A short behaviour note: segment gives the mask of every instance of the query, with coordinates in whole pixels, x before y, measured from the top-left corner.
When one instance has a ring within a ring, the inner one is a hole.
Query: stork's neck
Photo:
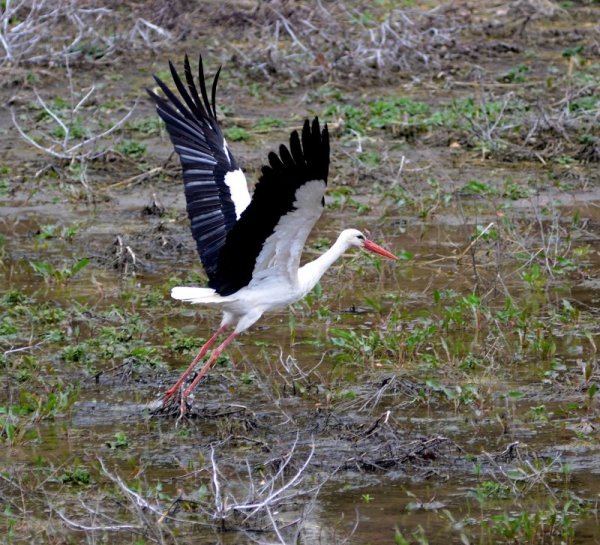
[[[318,258],[306,264],[298,269],[298,280],[302,291],[306,294],[316,285],[324,273],[332,266],[334,262],[346,252],[350,246],[346,240],[340,235],[332,247]]]

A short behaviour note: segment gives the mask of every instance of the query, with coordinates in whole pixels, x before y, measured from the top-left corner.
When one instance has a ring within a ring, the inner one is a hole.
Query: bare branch
[[[76,522],[72,520],[65,516],[62,512],[55,510],[58,516],[73,529],[83,531],[104,531],[112,532],[110,531],[118,532],[128,530],[143,530],[143,525],[123,524],[116,525],[110,526],[112,525],[91,526]]]
[[[11,0],[7,0],[0,14],[0,64],[66,64],[70,59],[83,58],[89,61],[104,59],[115,53],[126,52],[139,48],[152,49],[166,45],[173,39],[173,33],[135,14],[105,7],[86,7],[74,0],[36,0],[14,4]],[[82,43],[90,44],[92,51],[85,47],[81,47]],[[115,28],[125,28],[119,32],[115,32]]]

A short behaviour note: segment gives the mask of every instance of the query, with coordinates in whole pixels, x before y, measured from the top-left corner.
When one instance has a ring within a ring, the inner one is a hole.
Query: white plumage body
[[[268,269],[268,273],[253,278],[250,284],[231,295],[221,296],[214,289],[195,287],[173,287],[171,294],[172,298],[196,304],[211,304],[219,306],[224,314],[221,326],[235,325],[237,334],[248,328],[266,312],[283,308],[301,299],[311,291],[328,268],[351,246],[363,246],[364,236],[356,229],[349,229],[342,232],[334,245],[317,259],[295,270],[292,274],[288,276],[286,267],[281,270],[274,266]],[[290,257],[295,262],[296,256]]]

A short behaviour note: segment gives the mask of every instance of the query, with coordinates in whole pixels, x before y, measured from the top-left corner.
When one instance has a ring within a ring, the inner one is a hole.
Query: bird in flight
[[[251,196],[243,173],[230,150],[217,119],[215,98],[220,67],[213,79],[210,100],[200,56],[197,86],[186,54],[184,62],[184,81],[170,61],[170,71],[177,93],[154,75],[155,80],[165,97],[148,90],[181,162],[188,217],[201,261],[208,277],[208,287],[173,287],[171,295],[174,299],[219,307],[223,315],[220,325],[175,384],[164,394],[163,407],[173,402],[175,394],[180,392],[179,409],[182,416],[186,413],[188,397],[228,345],[241,333],[250,327],[266,312],[285,307],[307,295],[331,265],[350,248],[357,247],[391,259],[398,259],[395,255],[369,240],[357,229],[344,229],[330,249],[315,260],[300,266],[301,254],[308,235],[323,211],[330,159],[329,135],[326,124],[322,129],[317,118],[305,120],[300,135],[296,130],[291,133],[288,146],[280,145],[278,153],[271,152]],[[187,378],[201,362],[218,339],[226,333],[225,338],[212,352],[191,383],[184,387]]]

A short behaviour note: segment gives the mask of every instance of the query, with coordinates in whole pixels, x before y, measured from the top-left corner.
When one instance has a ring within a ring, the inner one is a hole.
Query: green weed
[[[86,486],[91,484],[91,476],[89,472],[86,468],[82,467],[77,467],[70,469],[68,469],[57,478],[61,483],[76,486]]]
[[[227,140],[232,142],[245,141],[250,138],[250,133],[245,129],[241,127],[233,126],[235,127],[230,127],[224,130],[225,136]]]
[[[574,112],[581,111],[598,111],[600,108],[600,95],[591,95],[579,97],[570,101],[569,106],[570,110]]]
[[[11,189],[11,185],[9,180],[5,178],[0,178],[0,197],[5,197],[9,194]]]
[[[361,495],[361,501],[366,504],[370,504],[372,501],[373,503],[374,497],[370,494],[366,493]]]
[[[353,131],[359,134],[365,134],[367,130],[367,123],[365,111],[360,108],[350,104],[333,104],[324,110],[323,117],[343,120],[345,130],[349,132]]]
[[[152,115],[145,117],[139,117],[134,120],[127,123],[126,126],[129,130],[134,131],[146,136],[156,136],[161,134],[163,129],[163,123],[157,115]]]
[[[341,187],[333,190],[328,194],[332,199],[330,206],[337,209],[343,210],[347,208],[353,209],[360,213],[365,213],[369,211],[370,207],[368,204],[360,202],[353,198],[355,191],[350,187]]]
[[[581,511],[581,507],[571,500],[567,500],[562,507],[552,504],[547,508],[530,512],[526,511],[518,514],[507,514],[493,515],[489,521],[484,521],[483,525],[490,535],[514,543],[526,543],[534,545],[541,545],[548,542],[555,543],[554,538],[558,538],[561,543],[568,544],[572,543],[575,536],[574,520],[577,515]]]
[[[74,224],[70,226],[61,226],[54,224],[49,224],[40,226],[39,232],[35,235],[38,240],[48,240],[58,238],[70,241],[75,237],[79,230],[79,226]]]
[[[62,126],[58,126],[53,129],[50,133],[53,137],[60,139],[66,138],[67,134],[70,138],[77,139],[82,139],[90,136],[88,128],[84,124],[83,119],[79,117],[75,117],[66,125],[67,129],[66,131]]]
[[[168,339],[165,345],[168,349],[178,353],[186,354],[198,351],[206,340],[200,337],[191,337],[186,335],[178,329],[171,327],[164,328],[164,334],[168,336]]]
[[[521,272],[521,277],[523,280],[532,291],[538,291],[543,290],[546,285],[548,280],[546,276],[543,272],[539,264],[536,262],[529,267],[529,269]]]
[[[35,273],[43,277],[44,281],[49,283],[53,282],[61,284],[65,283],[76,275],[76,274],[89,265],[90,261],[88,258],[83,258],[76,261],[70,266],[59,269],[50,263],[41,261],[29,261],[30,266]]]
[[[129,441],[126,434],[121,431],[114,433],[114,440],[107,443],[107,446],[112,449],[125,448],[129,446]]]
[[[520,64],[510,69],[507,73],[500,77],[500,81],[507,83],[524,83],[527,79],[527,75],[529,71],[529,67],[524,64]]]
[[[477,180],[471,180],[464,185],[461,191],[462,193],[467,195],[488,196],[494,196],[498,194],[498,191],[487,183]]]
[[[137,159],[141,158],[146,154],[147,150],[147,146],[143,143],[136,140],[124,139],[117,144],[115,148],[118,152],[122,153],[125,156],[133,159]]]
[[[268,132],[271,129],[284,127],[285,123],[280,119],[275,117],[268,116],[260,118],[255,124],[254,127],[256,133]]]
[[[426,126],[430,109],[428,105],[422,102],[418,102],[406,97],[393,97],[374,101],[369,104],[370,114],[368,121],[368,125],[373,128],[384,128],[399,124],[413,124],[422,123]]]

